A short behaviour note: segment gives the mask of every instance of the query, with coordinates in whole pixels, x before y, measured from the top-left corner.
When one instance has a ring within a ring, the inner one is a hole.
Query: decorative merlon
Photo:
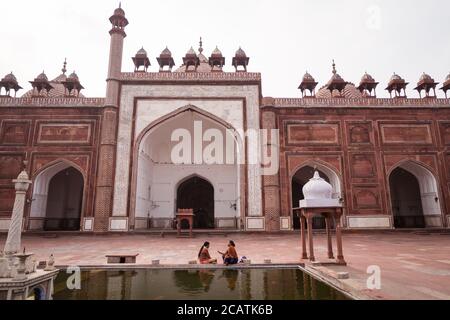
[[[450,107],[450,99],[438,98],[419,99],[401,98],[365,98],[357,99],[335,98],[276,98],[271,100],[270,104],[266,103],[263,103],[264,106],[271,106],[279,108],[310,107],[409,107]],[[267,98],[262,99],[266,100]]]
[[[122,73],[121,76],[122,81],[242,81],[261,82],[261,73],[237,72],[219,72],[215,73],[191,72],[158,72],[138,73],[131,72],[127,73]]]
[[[39,97],[19,98],[5,97],[0,97],[0,107],[102,107],[105,103],[105,98],[80,98],[58,97],[55,98]]]

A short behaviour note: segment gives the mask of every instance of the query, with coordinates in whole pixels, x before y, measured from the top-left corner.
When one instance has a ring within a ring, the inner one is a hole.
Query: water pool
[[[70,275],[62,269],[55,282],[55,290],[53,298],[57,300],[195,300],[199,299],[206,300],[344,300],[348,299],[345,295],[333,288],[315,279],[297,268],[298,269],[249,269],[185,270],[151,269],[97,270],[81,271],[81,290],[68,290],[67,281]]]

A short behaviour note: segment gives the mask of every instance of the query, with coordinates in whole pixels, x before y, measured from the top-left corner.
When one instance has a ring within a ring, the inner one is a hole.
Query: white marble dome
[[[306,200],[311,199],[332,199],[332,186],[322,178],[320,176],[319,172],[315,170],[314,177],[309,180],[309,182],[304,185],[303,190],[304,197]]]
[[[320,176],[319,172],[316,170],[313,177],[304,185],[303,190],[304,200],[301,200],[299,204],[300,208],[321,208],[338,207],[342,207],[342,205],[338,199],[332,199],[333,188],[331,184],[330,184],[322,178]]]

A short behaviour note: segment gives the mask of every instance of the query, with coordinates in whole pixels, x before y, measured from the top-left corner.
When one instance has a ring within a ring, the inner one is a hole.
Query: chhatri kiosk
[[[305,226],[307,223],[308,228],[309,260],[313,263],[315,260],[313,238],[313,218],[318,216],[324,217],[326,224],[327,241],[328,249],[328,259],[335,259],[334,256],[332,242],[332,233],[331,231],[334,219],[336,231],[337,255],[336,263],[342,265],[346,265],[343,254],[341,227],[342,205],[339,199],[332,199],[332,186],[321,177],[318,171],[315,171],[314,176],[303,188],[304,200],[300,200],[300,218],[301,230],[302,252],[302,259],[308,259],[306,244],[306,239]]]

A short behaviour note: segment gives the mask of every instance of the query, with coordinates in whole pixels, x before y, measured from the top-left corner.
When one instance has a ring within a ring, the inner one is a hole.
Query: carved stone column
[[[346,262],[344,258],[343,251],[342,239],[341,226],[341,222],[342,210],[338,208],[335,219],[336,223],[336,232],[337,252],[337,261],[339,264],[346,265]]]
[[[328,213],[324,215],[326,223],[327,242],[328,252],[328,258],[330,259],[334,259],[333,249],[332,242],[332,230],[331,232],[332,224],[332,216]]]
[[[4,249],[4,253],[8,256],[11,256],[18,253],[20,251],[21,243],[21,237],[25,204],[26,197],[26,193],[31,183],[32,183],[29,179],[28,175],[26,171],[22,171],[19,175],[17,179],[12,181],[15,185],[16,194],[15,199],[12,215],[7,238]]]
[[[313,262],[315,261],[314,247],[313,238],[313,214],[306,211],[307,226],[308,234],[309,254],[309,260]]]
[[[303,214],[303,212],[300,212],[300,216],[301,234],[302,252],[302,259],[308,259],[307,249],[306,242],[306,232],[305,230],[306,220]]]

